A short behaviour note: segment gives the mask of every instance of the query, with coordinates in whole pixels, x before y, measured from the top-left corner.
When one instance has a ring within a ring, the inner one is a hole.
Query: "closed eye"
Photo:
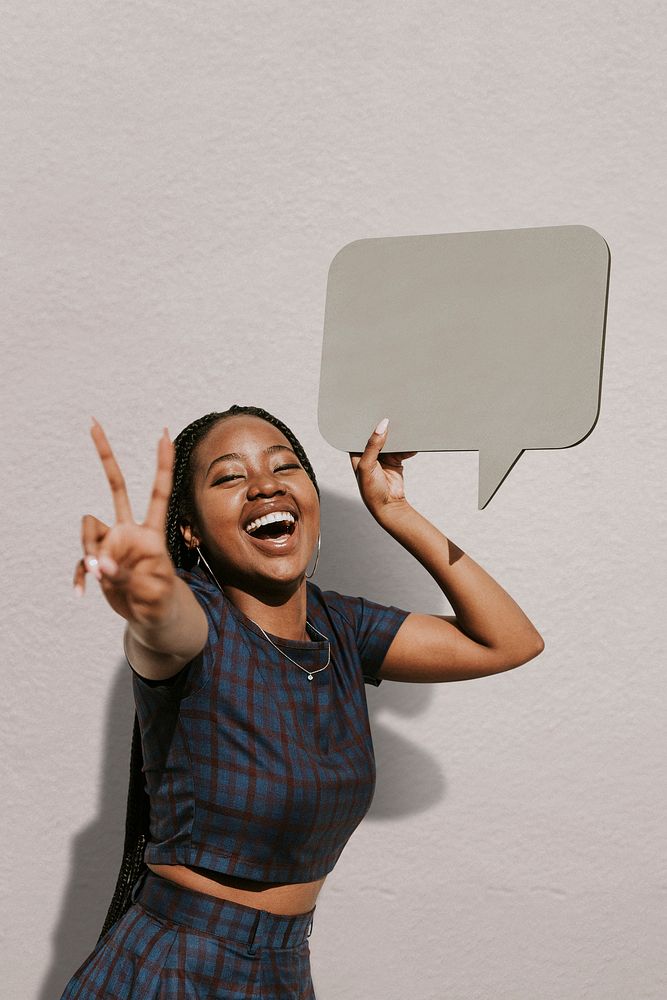
[[[212,486],[216,486],[222,483],[238,478],[244,478],[237,474],[235,475],[230,475],[222,477],[216,480],[212,484]]]
[[[245,478],[239,474],[232,474],[219,478],[212,483],[212,486],[216,486],[229,481],[239,478]],[[276,468],[275,472],[277,472],[289,469],[301,469],[300,464],[288,464]]]

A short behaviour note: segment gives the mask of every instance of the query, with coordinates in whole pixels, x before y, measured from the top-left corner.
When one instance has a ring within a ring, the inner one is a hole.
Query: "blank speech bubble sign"
[[[485,507],[524,449],[564,448],[580,442],[594,427],[599,409],[610,256],[606,240],[589,226],[569,226],[357,240],[344,246],[332,260],[328,276],[318,411],[319,430],[331,446],[349,452],[362,452],[374,425],[385,415],[391,420],[384,452],[479,450],[479,509]]]

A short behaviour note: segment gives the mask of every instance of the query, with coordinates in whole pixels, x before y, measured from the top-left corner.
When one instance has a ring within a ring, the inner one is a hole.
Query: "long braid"
[[[196,420],[183,429],[174,440],[175,450],[172,491],[168,506],[165,532],[168,551],[175,567],[189,569],[195,561],[193,555],[184,542],[180,527],[183,516],[192,511],[192,455],[196,447],[214,425],[226,418],[237,415],[248,415],[260,417],[277,428],[288,440],[319,495],[319,489],[314,471],[301,444],[287,425],[260,407],[234,405],[225,411],[209,413]],[[135,711],[130,759],[130,771],[123,856],[115,890],[99,939],[124,915],[132,904],[132,891],[138,881],[148,870],[143,858],[145,848],[150,836],[150,800],[146,791],[143,770],[143,755],[139,722]]]
[[[144,851],[148,839],[150,800],[144,786],[142,745],[138,717],[135,710],[130,758],[130,773],[126,812],[126,825],[122,861],[113,896],[98,941],[124,914],[131,904],[131,892],[138,879],[148,870],[143,859]]]
[[[191,495],[192,475],[191,464],[192,454],[197,445],[217,421],[223,417],[214,411],[194,421],[181,431],[174,441],[175,453],[172,490],[168,507],[166,527],[166,536],[168,551],[176,568],[189,568],[191,561],[179,527],[182,515],[191,505]]]

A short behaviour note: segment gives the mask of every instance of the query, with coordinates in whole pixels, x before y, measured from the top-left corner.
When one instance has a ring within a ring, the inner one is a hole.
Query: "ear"
[[[179,526],[181,533],[188,548],[193,549],[199,545],[199,539],[195,534],[191,525],[187,522],[183,522]]]

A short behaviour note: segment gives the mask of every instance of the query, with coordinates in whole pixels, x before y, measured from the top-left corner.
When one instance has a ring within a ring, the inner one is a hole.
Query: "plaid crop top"
[[[167,682],[147,681],[133,670],[133,692],[141,731],[145,778],[150,800],[150,838],[144,854],[145,862],[195,866],[261,881],[308,882],[332,871],[347,841],[368,811],[374,794],[376,773],[364,683],[381,684],[376,675],[395,635],[409,612],[307,585],[307,620],[332,641],[330,666],[313,674],[313,681],[269,643],[258,628],[197,568],[179,571],[205,610],[209,629],[207,644],[199,655]],[[327,662],[328,643],[312,630],[313,642],[270,638],[303,666],[315,672]]]

